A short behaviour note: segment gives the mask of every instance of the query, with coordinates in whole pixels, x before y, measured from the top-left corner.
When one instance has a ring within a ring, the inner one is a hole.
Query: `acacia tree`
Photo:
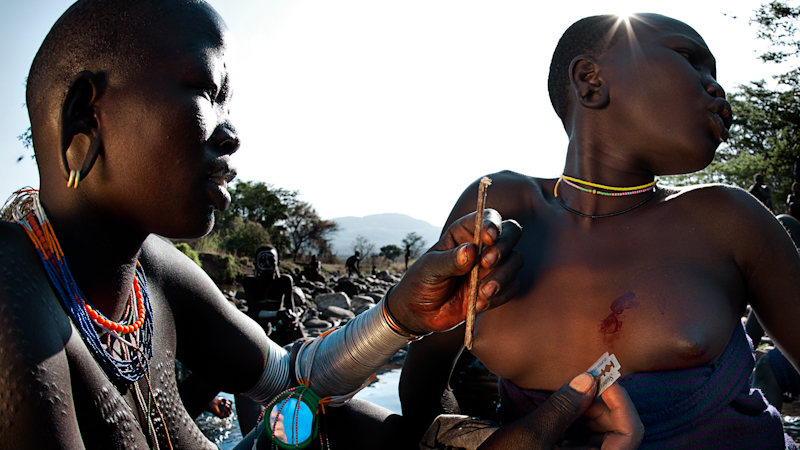
[[[330,235],[338,231],[338,224],[332,221],[322,220],[314,209],[310,204],[305,202],[296,201],[289,205],[286,218],[283,225],[288,235],[290,242],[292,256],[295,260],[301,251],[308,250],[315,248],[328,248],[327,242]]]
[[[402,242],[405,248],[409,248],[411,253],[410,258],[416,258],[421,252],[421,251],[426,244],[425,240],[421,236],[414,232],[410,232],[405,237]]]
[[[248,224],[256,224],[263,228],[265,235],[270,237],[261,244],[269,242],[281,251],[289,246],[288,238],[280,222],[286,219],[289,205],[296,201],[298,191],[290,191],[261,182],[249,181],[238,181],[233,185],[229,186],[228,190],[231,196],[231,204],[226,211],[217,213],[215,232],[231,243],[225,247],[231,247],[237,239],[228,239],[230,234],[239,230],[241,223]],[[258,231],[250,226],[249,233],[253,240],[259,235]]]
[[[388,245],[380,248],[380,255],[390,260],[394,260],[403,254],[403,249],[402,249],[395,245]]]
[[[362,258],[369,258],[374,252],[375,244],[370,241],[365,237],[361,235],[357,235],[352,245],[353,252],[359,252]]]
[[[771,50],[759,56],[764,62],[787,65],[788,71],[775,77],[776,87],[771,89],[763,79],[738,86],[728,97],[732,107],[734,119],[728,143],[718,150],[713,162],[704,170],[690,175],[667,177],[667,181],[679,184],[714,182],[722,182],[746,188],[751,184],[756,173],[761,173],[771,189],[774,208],[776,213],[786,212],[785,200],[791,189],[793,163],[800,153],[800,73],[796,64],[800,56],[800,38],[796,24],[800,16],[800,6],[790,6],[789,1],[773,1],[760,6],[751,22],[759,25],[758,37],[770,41]]]

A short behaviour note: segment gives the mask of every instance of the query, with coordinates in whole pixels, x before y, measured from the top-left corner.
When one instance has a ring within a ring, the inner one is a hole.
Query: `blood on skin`
[[[627,309],[638,307],[640,303],[632,300],[635,298],[636,294],[632,292],[628,292],[613,301],[610,308],[612,312],[604,319],[600,322],[600,332],[604,334],[612,334],[621,330],[623,322],[620,320],[622,312]]]

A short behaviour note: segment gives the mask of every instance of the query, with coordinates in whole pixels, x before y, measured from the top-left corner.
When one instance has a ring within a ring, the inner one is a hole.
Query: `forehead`
[[[659,42],[669,38],[682,38],[690,40],[698,44],[707,49],[707,45],[701,36],[691,27],[685,23],[665,16],[654,14],[639,14],[634,16],[630,20],[630,28],[632,32],[632,36],[641,44],[646,43]]]

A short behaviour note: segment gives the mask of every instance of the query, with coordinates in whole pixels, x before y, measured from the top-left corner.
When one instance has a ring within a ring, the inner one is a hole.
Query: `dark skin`
[[[795,325],[800,318],[800,259],[784,230],[770,212],[743,190],[724,186],[704,186],[679,190],[659,189],[655,198],[628,213],[604,219],[583,218],[565,210],[553,197],[555,180],[538,179],[511,172],[493,174],[487,205],[519,222],[524,232],[516,248],[526,261],[518,276],[520,292],[501,307],[478,315],[473,352],[492,372],[526,389],[555,390],[575,373],[587,368],[606,351],[617,355],[623,375],[706,365],[723,352],[749,301],[764,326],[796,367],[800,361],[800,331]],[[639,186],[653,181],[655,175],[690,173],[707,166],[731,124],[730,111],[716,78],[714,59],[701,37],[686,24],[661,16],[647,15],[648,26],[639,21],[633,22],[639,48],[634,50],[624,37],[600,57],[577,56],[570,67],[571,107],[564,123],[570,139],[564,173],[575,178],[613,186]],[[438,400],[447,386],[452,367],[463,347],[463,327],[411,345],[399,387],[405,414],[416,419],[414,432],[423,432],[424,423],[441,410]],[[558,194],[570,208],[594,216],[622,211],[643,201],[650,193],[610,198],[579,191],[561,183]],[[447,225],[475,206],[478,182],[467,188],[454,207]]]
[[[226,27],[208,5],[193,3],[178,10],[167,27],[156,20],[147,32],[154,51],[131,67],[100,62],[77,73],[63,91],[51,92],[53,109],[37,115],[32,124],[41,181],[40,197],[78,286],[98,310],[115,321],[121,317],[129,296],[137,260],[146,272],[154,325],[153,352],[148,378],[136,382],[146,398],[152,388],[162,417],[174,449],[215,448],[199,431],[180,400],[173,365],[176,357],[213,389],[236,393],[249,390],[261,376],[267,356],[268,338],[256,323],[227,302],[203,270],[158,235],[186,238],[206,234],[213,225],[213,211],[229,206],[225,185],[233,176],[228,159],[240,146],[227,112],[231,91],[226,63]],[[0,297],[0,390],[0,446],[24,449],[149,448],[146,422],[135,398],[133,384],[112,385],[65,312],[28,237],[18,225],[0,221],[0,285],[6,293]],[[454,222],[452,228],[385,300],[399,323],[420,332],[449,330],[464,320],[463,277],[479,262],[487,275],[483,285],[497,285],[502,294],[522,263],[511,251],[520,235],[520,228],[491,212],[486,218],[481,238],[489,253],[506,257],[480,263],[472,239],[474,215]],[[371,404],[360,402],[329,412],[334,438],[348,448],[409,448],[401,418]],[[63,142],[70,167],[80,167],[92,144],[100,149],[98,160],[77,189],[67,188],[59,161]],[[540,441],[562,433],[553,423],[574,420],[577,408],[550,408],[530,423]],[[622,407],[621,426],[635,424],[635,411]],[[369,434],[350,433],[350,427],[369,424]],[[510,297],[498,294],[491,298],[494,307]],[[576,400],[581,410],[587,406],[590,393]],[[478,306],[484,310],[491,300],[483,295]],[[163,432],[159,438],[161,449],[167,445]]]

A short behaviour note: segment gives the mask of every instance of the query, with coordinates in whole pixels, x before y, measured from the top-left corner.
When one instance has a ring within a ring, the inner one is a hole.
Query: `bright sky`
[[[717,59],[719,81],[729,92],[738,84],[769,77],[780,69],[756,59],[766,44],[756,39],[756,27],[748,25],[759,0],[714,2],[673,0],[535,2],[530,0],[210,0],[226,21],[236,40],[236,57],[233,69],[233,119],[244,144],[234,158],[241,179],[261,181],[300,192],[302,200],[312,203],[323,219],[390,212],[406,214],[442,226],[455,200],[469,183],[487,173],[508,169],[539,177],[555,177],[561,172],[568,140],[549,102],[546,84],[548,67],[555,44],[566,27],[582,17],[602,13],[656,12],[680,19],[695,28],[705,39]],[[16,137],[30,126],[24,106],[24,82],[33,57],[52,24],[72,2],[67,0],[2,0],[0,61],[4,62],[0,80],[6,91],[0,111],[0,196],[3,200],[21,185],[39,185],[37,169]]]

